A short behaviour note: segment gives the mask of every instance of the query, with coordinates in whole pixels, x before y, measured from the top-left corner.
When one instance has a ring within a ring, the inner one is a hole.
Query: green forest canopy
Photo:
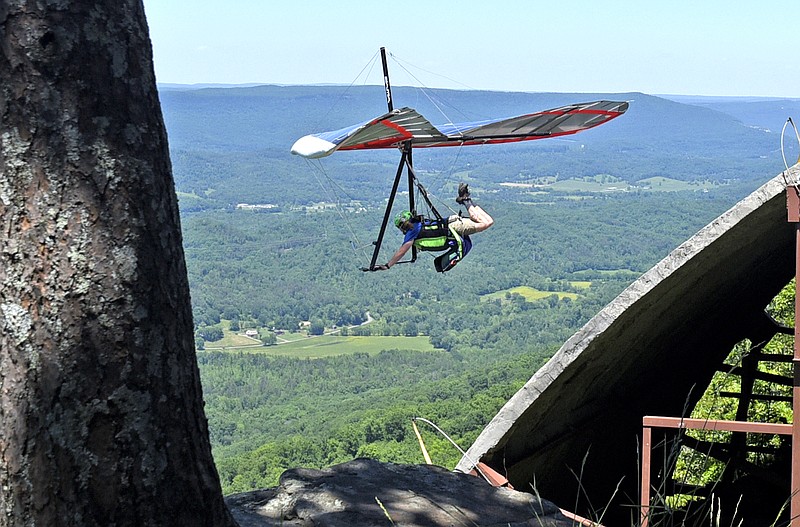
[[[411,337],[383,351],[337,350],[335,356],[313,360],[249,349],[245,351],[200,351],[199,358],[214,452],[226,493],[274,485],[281,471],[292,466],[322,466],[364,455],[397,462],[421,462],[419,449],[410,431],[410,417],[430,418],[466,448],[506,400],[551,356],[558,346],[627,285],[685,239],[782,168],[774,137],[721,112],[641,94],[622,94],[632,105],[627,115],[574,141],[535,142],[530,145],[431,152],[414,156],[420,177],[433,194],[451,203],[458,181],[468,181],[478,202],[496,218],[495,227],[474,237],[475,247],[465,261],[444,276],[434,272],[429,256],[383,273],[360,272],[378,225],[397,159],[393,152],[332,158],[319,167],[288,156],[291,141],[311,131],[350,124],[373,110],[368,86],[331,113],[338,91],[331,87],[262,87],[242,89],[161,92],[181,210],[188,269],[199,347],[228,331],[231,322],[264,335],[298,331],[301,321],[323,331],[362,324],[369,314],[376,321],[351,330],[361,335],[422,336],[430,343],[423,352]],[[474,113],[552,107],[575,95],[438,91]],[[434,462],[452,467],[459,454],[441,438],[424,431]],[[399,233],[387,232],[387,252],[400,243]],[[520,293],[532,290],[554,293],[537,299]]]

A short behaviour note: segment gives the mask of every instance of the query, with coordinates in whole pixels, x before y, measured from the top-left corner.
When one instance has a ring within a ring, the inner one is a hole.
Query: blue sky
[[[384,45],[392,56],[389,65],[393,84],[446,88],[544,92],[608,93],[636,91],[652,94],[800,97],[800,34],[795,27],[800,17],[800,0],[691,0],[594,0],[450,0],[408,0],[400,2],[349,0],[144,0],[153,46],[157,80],[162,83],[261,83],[268,84],[365,83],[362,71]],[[381,84],[378,63],[365,82]]]

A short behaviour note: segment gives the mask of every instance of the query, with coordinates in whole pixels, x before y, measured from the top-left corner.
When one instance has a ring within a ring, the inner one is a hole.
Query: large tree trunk
[[[51,526],[235,525],[225,506],[211,453],[194,348],[190,303],[178,213],[164,127],[156,91],[151,48],[141,0],[1,0],[0,5],[0,331],[0,524]]]

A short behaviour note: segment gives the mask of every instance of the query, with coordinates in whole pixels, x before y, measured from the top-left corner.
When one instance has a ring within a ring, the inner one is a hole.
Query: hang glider
[[[414,148],[508,143],[571,135],[605,123],[625,113],[628,108],[628,102],[600,101],[575,104],[514,117],[436,126],[415,110],[407,107],[394,110],[386,58],[385,49],[381,48],[388,112],[371,120],[337,130],[306,135],[295,142],[290,153],[310,159],[320,159],[338,151],[396,148],[401,151],[401,157],[387,202],[381,226],[368,267],[361,267],[365,271],[374,271],[384,267],[376,265],[403,171],[407,168],[408,180],[408,209],[416,216],[415,186],[431,213],[440,221],[443,217],[437,212],[422,185],[418,182],[413,169],[412,152]],[[412,263],[417,257],[416,247],[412,247],[412,258],[396,263]]]
[[[598,126],[625,113],[628,107],[628,102],[596,101],[570,105],[544,111],[507,118],[435,126],[415,110],[407,107],[394,110],[374,119],[338,130],[307,135],[297,140],[292,147],[291,152],[302,157],[313,159],[325,157],[336,151],[399,148],[408,145],[415,147],[433,147],[509,143],[569,135]]]

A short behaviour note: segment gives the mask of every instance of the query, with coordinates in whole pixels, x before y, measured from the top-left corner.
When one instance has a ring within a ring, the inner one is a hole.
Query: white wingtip
[[[297,140],[294,144],[291,149],[292,154],[301,156],[306,158],[313,159],[321,158],[330,155],[335,149],[336,145],[330,142],[313,135],[307,135]]]

